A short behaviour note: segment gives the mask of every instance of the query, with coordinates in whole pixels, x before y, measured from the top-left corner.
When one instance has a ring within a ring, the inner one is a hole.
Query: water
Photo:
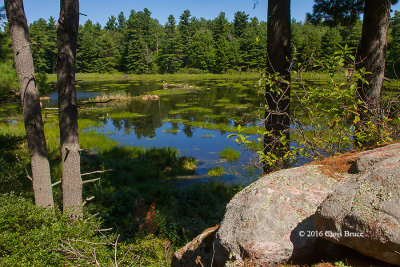
[[[95,128],[96,132],[103,134],[109,138],[117,141],[122,145],[149,148],[154,147],[158,148],[173,147],[178,150],[180,156],[195,157],[198,161],[197,168],[195,174],[177,178],[187,183],[217,179],[232,184],[246,185],[257,179],[262,173],[260,169],[254,167],[256,159],[255,153],[245,149],[236,143],[234,138],[227,138],[231,133],[232,127],[236,127],[246,113],[254,113],[262,101],[262,96],[257,93],[257,81],[223,80],[209,80],[207,81],[189,81],[185,83],[200,89],[191,91],[185,94],[161,96],[158,101],[151,101],[133,100],[128,102],[101,104],[86,106],[86,110],[80,113],[80,118],[89,118],[94,121],[101,122],[103,126]],[[84,100],[92,99],[101,94],[123,91],[133,96],[139,96],[152,91],[164,89],[162,82],[80,82],[77,91],[78,102]],[[219,158],[219,152],[230,147],[241,152],[239,161],[231,162]],[[210,169],[221,165],[228,174],[215,178],[211,177],[207,174]],[[45,106],[55,106],[57,101],[57,92],[49,94],[50,99],[45,102]],[[256,126],[257,118],[248,116],[242,124],[248,126]],[[134,113],[143,115],[140,117],[129,115]],[[257,135],[249,135],[252,140],[256,139]],[[94,112],[87,111],[91,108],[95,108]],[[179,86],[183,82],[173,82]]]

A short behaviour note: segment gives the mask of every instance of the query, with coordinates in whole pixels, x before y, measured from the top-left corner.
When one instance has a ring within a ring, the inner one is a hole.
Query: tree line
[[[173,15],[169,16],[166,24],[161,26],[157,19],[151,17],[151,12],[146,8],[142,11],[131,11],[127,19],[122,11],[117,17],[110,16],[104,27],[89,20],[84,25],[80,25],[77,46],[77,72],[88,73],[120,72],[140,74],[145,73],[205,72],[222,73],[229,70],[242,71],[257,71],[265,68],[267,45],[267,23],[240,11],[235,13],[233,21],[229,22],[223,11],[213,20],[193,17],[188,9],[179,16],[178,22]],[[362,22],[357,16],[352,23],[336,25],[313,20],[309,18],[302,22],[291,20],[291,38],[292,56],[301,63],[307,62],[311,58],[319,60],[330,56],[342,46],[357,48],[361,39]],[[53,73],[56,68],[56,21],[51,16],[48,20],[40,19],[30,24],[29,29],[31,37],[35,69],[40,72]],[[387,57],[387,70],[392,74],[399,71],[400,43],[400,12],[396,11],[391,21]]]

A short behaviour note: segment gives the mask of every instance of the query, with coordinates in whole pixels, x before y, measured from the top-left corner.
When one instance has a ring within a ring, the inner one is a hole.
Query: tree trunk
[[[46,207],[54,207],[51,180],[47,148],[46,144],[39,97],[34,72],[34,68],[30,44],[28,27],[22,0],[5,0],[5,6],[9,24],[14,54],[15,65],[18,75],[19,81],[21,85],[20,92],[20,97],[27,137],[29,153],[30,153],[32,174],[34,197],[36,205]]]
[[[365,78],[368,84],[364,84],[359,80],[357,91],[358,95],[357,97],[363,102],[364,107],[359,107],[360,113],[361,124],[371,120],[378,119],[381,112],[381,94],[385,69],[385,58],[387,43],[387,38],[390,21],[391,0],[365,0],[364,15],[361,42],[357,57],[358,65],[358,69],[365,68],[365,71],[372,73],[366,75]],[[368,112],[366,113],[362,112],[366,106]]]
[[[290,119],[289,114],[290,110],[290,75],[291,53],[291,29],[290,6],[290,0],[268,0],[268,13],[267,28],[268,35],[267,46],[267,76],[279,73],[280,78],[277,82],[275,87],[267,85],[266,92],[266,103],[268,107],[265,113],[265,129],[272,134],[264,136],[264,154],[273,153],[280,159],[289,147],[289,135]],[[276,169],[287,167],[287,162],[279,160],[271,167],[268,163],[264,163],[264,173],[270,172]],[[279,142],[282,135],[286,136],[286,145]],[[289,83],[283,82],[284,79]]]
[[[76,101],[75,78],[75,68],[77,39],[79,20],[79,0],[61,0],[60,16],[57,27],[58,60],[57,71],[57,75],[59,99],[58,98],[60,137],[61,144],[62,166],[63,210],[64,213],[76,218],[82,217],[82,182],[80,168],[80,161],[78,124],[77,120],[78,116]]]

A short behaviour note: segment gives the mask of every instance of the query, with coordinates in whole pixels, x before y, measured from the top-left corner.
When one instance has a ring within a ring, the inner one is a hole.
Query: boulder
[[[325,239],[350,247],[368,256],[393,264],[400,265],[400,145],[393,145],[361,154],[357,162],[359,170],[363,172],[341,185],[319,206],[315,216],[315,222],[318,231],[322,231]]]
[[[283,170],[265,176],[241,191],[228,204],[224,218],[214,240],[214,260],[215,266],[222,266],[228,261],[234,261],[242,263],[247,259],[251,259],[262,265],[279,264],[294,262],[306,262],[326,248],[320,238],[316,236],[313,215],[320,204],[335,187],[345,179],[335,179],[322,173],[320,166],[310,165]]]
[[[215,234],[219,227],[219,225],[207,229],[194,239],[183,247],[177,251],[175,253],[172,259],[171,266],[174,267],[197,267],[212,266],[213,255],[213,251],[212,247],[215,236]]]
[[[371,150],[369,150],[358,153],[358,159],[356,163],[353,167],[353,171],[356,172],[364,172],[370,169],[374,168],[375,165],[380,162],[388,158],[398,156],[396,157],[400,157],[400,143],[396,143]]]

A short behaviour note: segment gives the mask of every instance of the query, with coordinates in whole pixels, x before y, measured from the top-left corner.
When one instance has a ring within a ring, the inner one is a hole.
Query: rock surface
[[[365,170],[362,174],[351,179],[337,188],[321,205],[318,209],[315,218],[317,229],[325,233],[324,238],[339,244],[345,245],[358,251],[365,255],[393,264],[400,265],[400,147],[392,146],[380,149],[375,153],[366,153],[361,155],[357,163],[360,169]]]
[[[340,181],[322,174],[319,166],[310,165],[281,171],[263,177],[237,194],[228,205],[224,218],[218,231],[214,242],[215,256],[214,262],[218,265],[222,265],[228,260],[243,262],[245,258],[255,259],[262,264],[279,264],[308,259],[316,254],[316,248],[322,247],[314,245],[321,239],[314,236],[315,227],[313,216],[318,206],[336,186]]]
[[[214,228],[208,229],[175,253],[171,266],[224,266],[227,262],[239,264],[250,261],[258,264],[253,266],[268,266],[274,264],[299,263],[309,263],[316,254],[327,253],[336,256],[347,252],[343,247],[333,244],[338,243],[358,250],[362,253],[391,263],[399,264],[400,212],[400,162],[400,143],[369,151],[349,153],[314,163],[320,165],[308,165],[276,172],[265,176],[241,191],[228,204],[226,213],[219,229]],[[367,238],[361,239],[357,237],[343,239],[338,237],[327,238],[328,233],[336,233],[341,231],[364,232]],[[314,214],[319,205],[318,215]],[[324,205],[320,205],[325,200]]]
[[[378,148],[371,150],[365,151],[358,153],[358,159],[354,167],[354,172],[364,172],[370,169],[374,168],[374,165],[388,158],[393,157],[399,157],[400,155],[400,143],[395,143],[397,144],[394,144]]]

